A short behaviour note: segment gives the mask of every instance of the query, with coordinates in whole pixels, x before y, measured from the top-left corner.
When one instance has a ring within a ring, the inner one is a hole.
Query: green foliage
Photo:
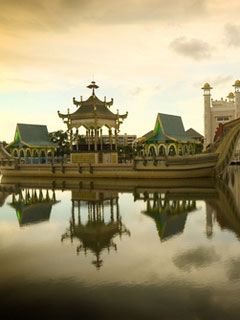
[[[62,156],[65,154],[70,154],[70,145],[68,139],[68,135],[66,131],[64,132],[63,130],[59,130],[54,132],[49,133],[50,140],[55,143],[57,144],[57,155],[61,155]]]

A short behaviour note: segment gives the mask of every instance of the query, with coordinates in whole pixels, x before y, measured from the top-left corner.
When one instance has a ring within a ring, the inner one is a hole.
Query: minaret
[[[205,83],[202,88],[204,97],[204,146],[206,150],[207,145],[209,145],[212,141],[211,115],[211,91],[212,87],[208,84],[210,83]]]
[[[235,89],[235,117],[238,118],[240,117],[240,80],[236,80],[233,86]]]

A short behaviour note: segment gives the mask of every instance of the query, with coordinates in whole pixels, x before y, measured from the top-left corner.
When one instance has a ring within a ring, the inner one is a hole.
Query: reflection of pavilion
[[[88,191],[84,192],[72,191],[72,216],[70,220],[70,226],[66,232],[62,237],[62,240],[69,237],[73,242],[73,238],[77,238],[80,242],[80,244],[77,248],[77,253],[82,251],[86,254],[88,250],[96,256],[96,260],[92,262],[98,269],[102,266],[103,262],[101,258],[101,254],[106,248],[108,252],[112,249],[117,250],[117,246],[112,239],[118,235],[121,239],[122,234],[130,235],[130,233],[122,223],[119,212],[118,195],[116,192],[108,192]],[[80,210],[84,208],[87,208],[87,221],[82,223]],[[77,214],[74,213],[77,208]]]
[[[39,189],[41,190],[31,189],[21,189],[18,194],[13,193],[12,197],[12,201],[9,205],[15,209],[18,220],[20,226],[24,226],[29,224],[33,224],[49,220],[51,212],[52,206],[57,203],[55,193],[55,191],[45,190]]]
[[[143,199],[146,203],[146,210],[142,212],[151,218],[155,221],[159,236],[162,242],[175,235],[182,233],[184,229],[186,221],[187,216],[189,212],[196,210],[196,200],[180,200],[173,197],[175,196],[164,193],[160,193],[156,192],[152,193],[145,192],[137,195],[137,199]]]

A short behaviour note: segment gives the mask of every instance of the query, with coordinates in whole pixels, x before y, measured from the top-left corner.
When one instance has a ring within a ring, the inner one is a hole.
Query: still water
[[[13,319],[22,317],[30,319],[183,319],[239,319],[240,306],[240,171],[237,167],[231,167],[223,181],[202,180],[154,181],[76,181],[59,181],[13,180],[3,179],[0,188],[0,288],[1,319]]]

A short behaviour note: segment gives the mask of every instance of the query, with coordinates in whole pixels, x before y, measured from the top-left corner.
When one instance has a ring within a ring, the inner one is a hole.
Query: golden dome
[[[212,88],[209,83],[205,83],[202,88],[204,90],[208,90],[212,89]]]
[[[236,87],[240,87],[240,80],[236,80],[233,86]]]
[[[232,99],[235,97],[233,92],[230,92],[227,97],[227,98]]]

